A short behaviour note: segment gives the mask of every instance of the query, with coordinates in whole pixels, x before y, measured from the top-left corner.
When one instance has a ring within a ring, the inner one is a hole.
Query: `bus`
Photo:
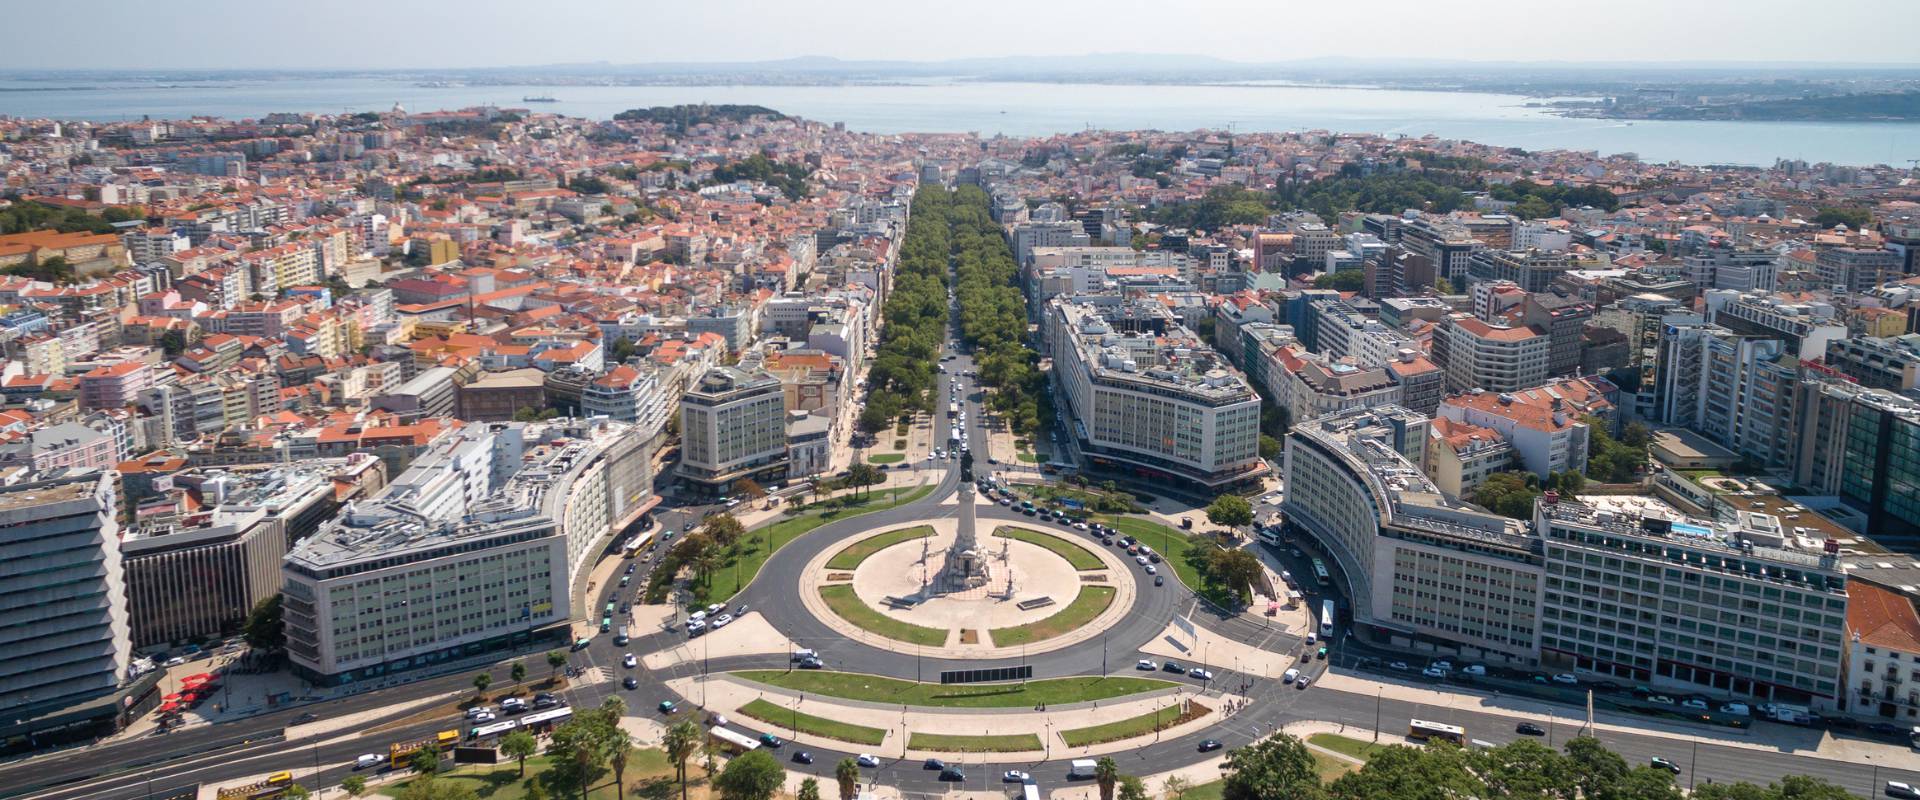
[[[641,533],[626,542],[622,547],[624,557],[628,559],[633,558],[651,543],[653,532],[649,530]]]
[[[1328,599],[1322,601],[1320,619],[1320,636],[1324,639],[1329,639],[1333,636],[1334,628],[1335,601]]]
[[[720,726],[715,726],[709,729],[709,735],[715,745],[735,755],[739,755],[759,748],[760,744],[756,739]]]
[[[1317,557],[1312,559],[1312,565],[1318,585],[1323,586],[1329,585],[1329,574],[1323,560]]]
[[[237,786],[219,788],[216,793],[218,800],[261,800],[278,797],[285,793],[288,786],[292,785],[292,775],[288,770],[274,773],[263,779],[254,783]]]
[[[519,723],[524,729],[534,733],[542,734],[550,732],[552,728],[569,720],[573,713],[571,707],[559,707],[527,714],[519,719]]]
[[[1428,742],[1435,739],[1443,740],[1458,746],[1465,746],[1467,741],[1464,728],[1457,726],[1417,719],[1410,719],[1408,738],[1422,742]]]
[[[1278,525],[1262,527],[1258,529],[1258,540],[1263,544],[1274,547],[1279,547],[1283,542],[1280,528]]]
[[[519,727],[520,722],[516,720],[508,720],[471,728],[468,735],[468,739],[485,739],[506,734]]]
[[[407,742],[390,743],[389,754],[389,767],[396,770],[407,768],[413,753],[430,748],[438,752],[445,752],[457,744],[461,737],[458,730],[445,730],[433,737]]]

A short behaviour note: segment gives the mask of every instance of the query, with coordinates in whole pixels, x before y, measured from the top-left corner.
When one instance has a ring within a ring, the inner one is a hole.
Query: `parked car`
[[[1410,668],[1406,662],[1402,661],[1393,661],[1388,664],[1388,668],[1395,671],[1408,671]]]
[[[1190,677],[1202,680],[1210,681],[1214,679],[1214,674],[1208,670],[1197,667],[1189,670],[1187,674]]]
[[[1155,671],[1159,668],[1153,660],[1141,659],[1136,662],[1136,669],[1143,671]]]
[[[1440,679],[1446,677],[1446,671],[1430,666],[1422,670],[1422,675],[1427,678]]]
[[[1187,668],[1175,661],[1170,660],[1162,663],[1162,670],[1167,672],[1176,673],[1185,673]]]

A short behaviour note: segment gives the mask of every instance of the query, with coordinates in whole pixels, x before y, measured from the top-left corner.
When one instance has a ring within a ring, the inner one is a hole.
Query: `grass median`
[[[1361,740],[1334,734],[1321,733],[1310,735],[1307,739],[1307,743],[1363,761],[1368,760],[1386,750],[1390,745],[1376,744]]]
[[[868,456],[868,462],[875,464],[889,464],[903,461],[907,457],[902,453],[881,453],[879,454],[873,454]]]
[[[1040,704],[1064,704],[1122,697],[1179,686],[1166,680],[1125,676],[1081,676],[1032,680],[1022,683],[951,685],[923,683],[856,673],[803,670],[747,670],[732,673],[735,677],[814,695],[913,706],[961,708],[1031,708]]]
[[[762,699],[755,699],[739,709],[741,714],[780,728],[862,745],[879,745],[885,740],[886,730],[847,723],[803,713]]]
[[[934,530],[929,526],[918,526],[890,531],[866,538],[847,546],[830,558],[826,565],[827,569],[844,570],[854,570],[867,558],[885,548],[907,541],[931,536]]]
[[[925,646],[944,646],[948,636],[948,630],[915,625],[894,619],[871,607],[858,597],[850,584],[819,587],[820,594],[831,610],[844,619],[860,628],[890,639]]]
[[[1037,734],[987,735],[959,735],[913,732],[908,743],[911,749],[937,752],[984,753],[1034,752],[1043,750],[1042,742]]]
[[[1042,547],[1067,560],[1074,569],[1082,571],[1105,569],[1107,565],[1097,555],[1075,542],[1064,538],[1024,528],[1010,527],[1001,527],[994,532],[994,536],[1011,538]]]
[[[750,531],[731,547],[706,583],[694,582],[691,587],[698,603],[723,602],[731,598],[752,580],[774,551],[801,535],[830,522],[884,510],[916,501],[930,494],[936,486],[928,485],[877,490],[868,495],[845,494],[825,502],[846,504],[828,508],[811,508],[774,524]]]
[[[1122,740],[1142,736],[1179,725],[1208,713],[1210,709],[1195,702],[1189,702],[1185,710],[1177,703],[1137,716],[1099,725],[1061,731],[1062,740],[1068,747],[1078,747]]]
[[[1057,613],[1035,622],[1013,627],[991,629],[991,637],[996,648],[1042,641],[1062,635],[1084,626],[1104,612],[1113,604],[1117,590],[1112,586],[1082,586],[1073,601]]]
[[[1228,608],[1233,606],[1232,592],[1224,586],[1206,579],[1188,556],[1189,551],[1198,548],[1214,549],[1219,547],[1205,536],[1197,536],[1153,521],[1132,517],[1099,517],[1098,520],[1158,551],[1163,556],[1163,564],[1171,567],[1180,581],[1190,589],[1216,605]]]

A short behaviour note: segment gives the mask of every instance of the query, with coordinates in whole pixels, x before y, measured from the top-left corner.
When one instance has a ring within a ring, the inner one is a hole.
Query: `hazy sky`
[[[1583,2],[1469,0],[962,0],[204,0],[165,3],[152,0],[0,1],[0,21],[14,33],[0,51],[0,68],[379,68],[501,66],[597,61],[614,62],[755,60],[820,55],[852,59],[922,59],[1014,55],[1074,55],[1095,52],[1199,54],[1246,61],[1279,61],[1327,56],[1547,61],[1773,60],[1797,62],[1920,62],[1920,40],[1912,35],[1916,0],[1606,0]]]

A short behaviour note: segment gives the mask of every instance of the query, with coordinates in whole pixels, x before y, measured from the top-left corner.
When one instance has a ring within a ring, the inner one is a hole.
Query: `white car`
[[[723,603],[716,603],[708,605],[705,610],[708,615],[715,615],[721,613],[726,609],[726,605]]]
[[[1144,566],[1149,564],[1149,560],[1147,556],[1143,555],[1136,555],[1135,558],[1138,564]]]
[[[637,660],[634,654],[628,653],[623,656],[622,661],[623,667],[630,669],[637,667]]]
[[[494,713],[490,706],[482,705],[467,708],[466,715],[467,719],[478,719],[481,715]]]
[[[473,721],[479,723],[483,723],[495,721],[497,717],[495,713],[491,711],[483,711],[471,717]]]
[[[1445,678],[1446,671],[1430,666],[1422,670],[1422,675],[1429,678]]]
[[[872,754],[861,754],[856,757],[856,765],[867,768],[876,768],[880,765],[880,761],[878,757]]]
[[[1136,662],[1136,669],[1143,671],[1157,671],[1158,667],[1154,661],[1145,659],[1141,659]]]
[[[1007,770],[1003,775],[1003,782],[1008,783],[1027,783],[1032,781],[1032,777],[1027,772],[1016,770]]]
[[[1552,682],[1567,685],[1578,685],[1578,679],[1575,675],[1568,673],[1562,673],[1552,676]]]
[[[386,761],[385,757],[375,754],[363,754],[356,758],[353,769],[357,770],[375,767]]]
[[[709,626],[715,629],[721,628],[735,620],[731,614],[723,614],[713,619]]]
[[[1155,566],[1151,564],[1147,564],[1143,566],[1146,574],[1152,575],[1157,574],[1157,570]]]

